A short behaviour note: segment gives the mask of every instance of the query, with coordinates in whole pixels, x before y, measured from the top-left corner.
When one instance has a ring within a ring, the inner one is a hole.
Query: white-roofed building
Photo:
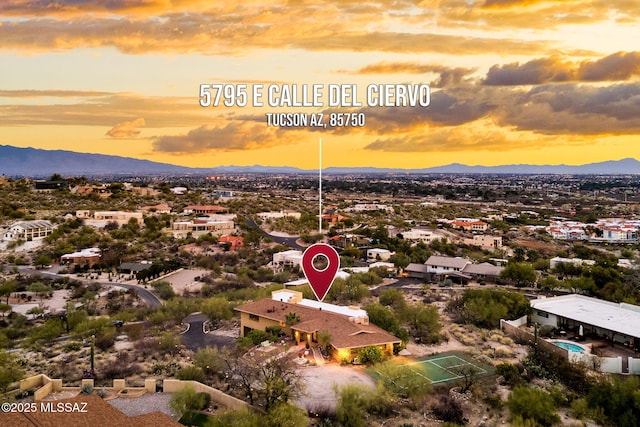
[[[92,247],[94,248],[88,248],[74,253],[66,254],[61,256],[61,264],[88,264],[90,267],[100,262],[101,254],[101,250],[98,248]]]
[[[593,335],[607,339],[617,343],[625,344],[632,348],[640,350],[640,306],[624,303],[615,303],[575,294],[531,300],[533,311],[531,318],[532,322],[542,325],[549,325],[567,330],[577,330],[581,325],[585,335]]]

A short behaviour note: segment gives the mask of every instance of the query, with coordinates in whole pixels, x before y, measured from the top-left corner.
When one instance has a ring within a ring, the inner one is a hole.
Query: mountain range
[[[190,174],[241,173],[276,174],[292,174],[317,173],[317,170],[307,170],[285,166],[217,166],[209,168],[193,168],[132,158],[108,155],[83,153],[61,150],[48,150],[0,145],[0,174],[13,177],[48,177],[55,173],[65,176],[148,175],[174,174],[179,175]],[[323,169],[323,174],[502,174],[640,174],[640,162],[632,157],[619,160],[612,160],[576,166],[568,165],[540,165],[518,164],[495,166],[470,166],[457,163],[435,167],[414,169],[361,167],[329,167]]]

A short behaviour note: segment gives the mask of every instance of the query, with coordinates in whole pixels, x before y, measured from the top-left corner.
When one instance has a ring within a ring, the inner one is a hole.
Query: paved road
[[[251,228],[255,228],[259,230],[263,236],[271,238],[275,242],[286,245],[294,249],[300,250],[304,250],[305,248],[297,243],[297,241],[300,237],[299,236],[287,237],[279,236],[270,234],[263,230],[252,220],[247,220],[246,225]]]
[[[215,332],[209,333],[205,333],[204,328],[204,324],[207,320],[207,317],[201,313],[194,313],[184,318],[183,323],[188,323],[188,330],[181,334],[181,343],[194,352],[201,348],[210,347],[216,347],[220,348],[225,346],[230,347],[235,344],[235,339],[232,337],[214,334]]]
[[[103,286],[112,286],[134,291],[149,308],[157,308],[162,306],[162,302],[157,296],[147,289],[136,285],[104,281],[100,281],[77,279],[72,280],[77,280],[83,283],[97,283]],[[19,267],[18,269],[20,273],[25,274],[37,275],[45,277],[56,278],[70,278],[67,276],[58,274],[44,270],[38,270],[27,267]]]

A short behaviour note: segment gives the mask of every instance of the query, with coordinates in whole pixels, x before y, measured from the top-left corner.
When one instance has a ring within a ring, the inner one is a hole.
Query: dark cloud
[[[506,137],[498,132],[486,132],[482,134],[471,134],[450,128],[444,129],[425,129],[425,133],[414,135],[409,135],[395,136],[377,139],[365,146],[366,150],[393,152],[451,152],[469,150],[503,151],[510,148],[514,149],[517,148],[517,144],[510,144]]]
[[[536,87],[525,93],[515,94],[510,99],[504,100],[495,117],[502,126],[512,126],[519,130],[528,130],[544,134],[614,135],[638,133],[640,129],[640,83],[630,83],[601,87],[577,84],[549,85]]]
[[[500,66],[495,65],[490,68],[484,81],[484,85],[532,85],[556,82],[585,81],[616,81],[627,80],[636,75],[640,74],[640,52],[618,52],[595,61],[572,62],[563,61],[556,57],[535,59],[523,64],[515,63]]]

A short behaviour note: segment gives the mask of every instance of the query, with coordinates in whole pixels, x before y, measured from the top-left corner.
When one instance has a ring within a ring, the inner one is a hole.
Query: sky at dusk
[[[640,156],[640,53],[637,49],[640,32],[640,2],[633,0],[504,0],[376,1],[342,0],[327,2],[313,0],[221,2],[210,0],[3,0],[0,4],[0,144],[124,156],[195,167],[256,164],[314,169],[318,164],[318,138],[323,138],[323,166],[361,166],[419,168],[455,163],[472,165],[529,164],[580,164]],[[430,106],[324,106],[316,107],[200,106],[200,84],[297,86],[328,85],[355,85],[362,102],[369,84],[430,85]],[[362,113],[367,123],[363,127],[291,128],[268,126],[265,113],[318,113],[345,112]]]

